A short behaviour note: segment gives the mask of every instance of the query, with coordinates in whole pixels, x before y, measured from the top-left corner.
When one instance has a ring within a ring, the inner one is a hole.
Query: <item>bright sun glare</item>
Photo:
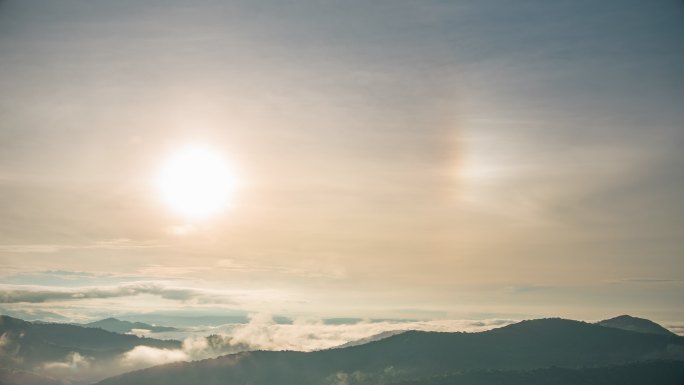
[[[159,177],[159,187],[162,199],[173,211],[192,219],[203,219],[217,214],[225,208],[230,202],[236,186],[236,179],[234,174],[220,154],[210,148],[202,146],[195,146],[186,148],[176,153],[164,164]]]

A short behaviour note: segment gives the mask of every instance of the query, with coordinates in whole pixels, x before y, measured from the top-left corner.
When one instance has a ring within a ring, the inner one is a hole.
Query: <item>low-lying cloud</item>
[[[299,319],[290,324],[277,324],[270,315],[257,314],[251,316],[248,324],[237,325],[233,324],[221,326],[208,330],[228,339],[232,345],[236,344],[249,346],[253,349],[270,350],[286,350],[309,351],[332,348],[351,342],[369,338],[383,333],[413,330],[450,332],[463,331],[473,332],[482,331],[516,322],[511,320],[443,320],[421,321],[382,321],[378,322],[366,321],[350,324],[328,324],[319,319]]]
[[[364,321],[348,324],[329,324],[320,319],[298,319],[289,324],[277,323],[270,314],[252,314],[248,324],[227,324],[214,327],[205,327],[191,328],[179,331],[154,333],[144,333],[148,337],[167,339],[179,339],[184,341],[182,351],[191,359],[199,359],[250,350],[283,350],[310,351],[333,348],[357,341],[367,342],[409,330],[449,332],[478,332],[510,324],[517,321],[500,319],[480,320],[442,320],[420,321]]]
[[[50,362],[44,363],[42,366],[45,371],[55,371],[53,372],[67,371],[71,372],[79,370],[84,370],[88,368],[92,360],[91,358],[82,356],[79,352],[73,352],[68,355],[64,361]]]
[[[354,323],[340,324],[327,323],[320,319],[299,319],[287,324],[277,323],[270,314],[252,314],[249,323],[244,324],[227,324],[215,327],[200,327],[171,332],[154,333],[147,330],[138,330],[148,337],[157,338],[172,338],[183,341],[180,348],[168,349],[139,345],[123,353],[107,358],[96,359],[81,352],[70,352],[61,359],[48,362],[41,362],[33,369],[36,373],[77,383],[96,382],[104,378],[130,371],[167,363],[206,359],[228,354],[254,350],[284,350],[311,351],[338,347],[354,341],[369,342],[408,330],[439,331],[445,332],[464,331],[475,332],[509,324],[515,321],[497,319],[487,320],[391,321],[362,321]],[[19,345],[10,341],[10,335],[1,335],[0,340],[0,353],[12,357]],[[355,375],[342,373],[335,381],[343,383],[348,376]]]
[[[175,349],[162,349],[145,346],[138,346],[133,349],[123,354],[121,360],[122,365],[126,367],[131,367],[150,366],[173,362],[180,361],[185,361],[190,358],[183,350]]]
[[[449,320],[427,321],[363,321],[351,324],[329,324],[319,319],[299,319],[290,324],[277,323],[270,314],[252,314],[248,324],[229,324],[213,327],[188,329],[180,332],[144,333],[150,337],[183,339],[182,347],[178,349],[161,349],[142,345],[122,354],[118,361],[121,370],[130,370],[179,361],[198,360],[251,350],[270,350],[279,351],[283,350],[310,351],[333,348],[357,341],[364,343],[409,330],[452,332],[460,331],[475,332],[487,330],[515,322],[511,320]]]
[[[684,336],[684,325],[680,324],[668,324],[664,326],[674,333],[680,335],[680,336]]]
[[[38,373],[49,378],[57,378],[63,380],[67,383],[76,382],[86,379],[98,378],[97,374],[102,369],[94,366],[95,361],[92,357],[84,356],[77,352],[71,352],[62,361],[45,362],[34,370]],[[110,371],[106,371],[102,374],[106,375]]]
[[[148,337],[163,339],[171,338],[183,341],[179,348],[159,348],[143,345],[145,341],[123,353],[95,357],[86,350],[65,351],[63,356],[44,361],[33,361],[30,370],[36,374],[58,379],[71,383],[94,383],[105,378],[131,371],[173,362],[199,360],[240,352],[256,350],[285,350],[308,351],[333,348],[355,341],[368,342],[380,338],[385,338],[405,330],[444,331],[481,331],[515,322],[510,320],[496,320],[382,321],[361,321],[353,323],[330,323],[320,319],[299,319],[289,323],[278,323],[270,314],[252,314],[247,324],[227,324],[214,327],[198,327],[169,332],[154,333],[148,330],[134,330]],[[6,363],[12,362],[13,357],[20,359],[21,335],[13,336],[7,333],[0,335],[0,355]],[[330,382],[341,383],[362,374],[356,373],[341,373]],[[153,290],[157,288],[142,288],[138,287],[139,291]],[[131,291],[122,290],[124,293],[139,292],[128,287]]]

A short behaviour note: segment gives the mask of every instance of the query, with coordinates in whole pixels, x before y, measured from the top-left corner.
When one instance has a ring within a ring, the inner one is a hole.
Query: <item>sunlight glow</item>
[[[231,201],[236,185],[236,177],[220,154],[205,146],[196,146],[186,148],[172,156],[164,165],[159,176],[158,184],[162,200],[175,212],[192,219],[204,219],[217,214],[227,207]]]

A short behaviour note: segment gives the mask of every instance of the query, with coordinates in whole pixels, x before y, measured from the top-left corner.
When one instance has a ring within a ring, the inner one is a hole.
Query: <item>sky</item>
[[[684,322],[684,108],[684,2],[672,0],[644,1],[630,0],[346,1],[318,0],[266,1],[0,0],[0,312],[30,319],[79,320],[152,313],[191,317],[244,314],[275,314],[290,317],[349,317],[424,320],[465,319],[519,319],[550,316],[595,320],[627,313],[664,322]],[[166,164],[185,148],[209,148],[229,166],[234,187],[226,207],[201,218],[184,215],[166,205],[157,183]]]

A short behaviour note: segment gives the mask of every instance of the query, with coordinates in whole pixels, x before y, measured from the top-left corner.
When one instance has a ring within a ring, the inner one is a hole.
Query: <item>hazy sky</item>
[[[559,316],[589,319],[627,313],[662,320],[684,321],[684,39],[684,2],[672,0],[325,1],[321,0],[265,1],[0,0],[0,301],[0,310],[13,314],[75,318],[152,311],[205,314],[260,312],[289,315],[430,318],[465,318]],[[202,220],[180,216],[164,205],[155,182],[167,159],[184,147],[208,146],[228,160],[239,183],[228,209]]]

